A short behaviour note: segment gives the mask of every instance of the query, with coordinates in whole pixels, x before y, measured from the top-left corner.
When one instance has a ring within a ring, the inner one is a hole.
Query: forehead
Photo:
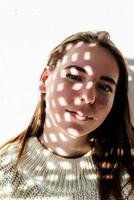
[[[81,41],[75,44],[68,44],[66,48],[66,52],[62,59],[64,65],[65,62],[65,65],[67,61],[70,62],[74,62],[74,63],[81,60],[83,63],[83,61],[88,63],[90,60],[90,62],[95,60],[97,59],[98,61],[101,56],[101,60],[103,60],[103,56],[107,57],[109,61],[110,60],[111,62],[111,58],[113,60],[115,60],[113,56],[108,49],[107,49],[103,47],[99,46],[95,43],[88,44]]]
[[[74,65],[78,66],[83,67],[87,70],[91,70],[91,68],[94,70],[99,70],[103,69],[107,74],[107,70],[109,72],[110,68],[113,72],[117,73],[118,67],[118,65],[115,59],[108,49],[105,48],[97,45],[97,44],[94,43],[88,44],[81,41],[75,44],[70,43],[70,44],[67,45],[66,50],[66,51],[63,57],[58,63],[58,68],[63,69],[67,66]]]

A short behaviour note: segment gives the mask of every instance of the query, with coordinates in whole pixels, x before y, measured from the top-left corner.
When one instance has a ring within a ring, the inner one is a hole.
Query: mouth
[[[86,115],[80,115],[76,112],[67,110],[74,118],[80,121],[87,121],[95,119],[92,117],[90,117]]]

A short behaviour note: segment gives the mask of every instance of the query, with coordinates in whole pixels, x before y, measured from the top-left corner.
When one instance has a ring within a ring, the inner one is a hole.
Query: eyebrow
[[[117,84],[113,78],[106,76],[101,76],[101,80],[104,80],[114,84],[114,85],[118,85]]]
[[[65,69],[75,68],[76,69],[79,71],[84,73],[87,74],[87,72],[83,67],[72,65],[65,67]],[[117,85],[117,84],[114,79],[108,76],[101,76],[100,79],[111,83],[115,85]]]

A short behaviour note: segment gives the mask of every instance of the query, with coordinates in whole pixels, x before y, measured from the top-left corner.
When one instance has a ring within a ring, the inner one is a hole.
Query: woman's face
[[[88,44],[81,42],[74,45],[70,44],[66,47],[66,52],[62,59],[58,63],[54,71],[49,72],[48,78],[46,82],[46,123],[48,127],[53,126],[57,127],[61,131],[73,137],[83,136],[93,131],[103,123],[110,111],[112,107],[115,95],[117,82],[119,77],[119,70],[118,65],[115,59],[108,50],[102,47],[98,46],[94,44]]]

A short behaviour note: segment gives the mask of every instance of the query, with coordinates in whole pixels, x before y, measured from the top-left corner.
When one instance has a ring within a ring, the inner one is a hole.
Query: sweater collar
[[[92,157],[90,152],[89,152],[83,156],[78,158],[66,158],[56,155],[44,148],[37,138],[38,137],[30,137],[27,142],[22,157],[22,162],[20,162],[18,170],[22,173],[31,178],[32,180],[37,181],[43,186],[45,184],[51,191],[56,188],[57,191],[66,191],[75,192],[80,190],[85,191],[89,190],[86,188],[96,188],[96,168],[93,162]]]

